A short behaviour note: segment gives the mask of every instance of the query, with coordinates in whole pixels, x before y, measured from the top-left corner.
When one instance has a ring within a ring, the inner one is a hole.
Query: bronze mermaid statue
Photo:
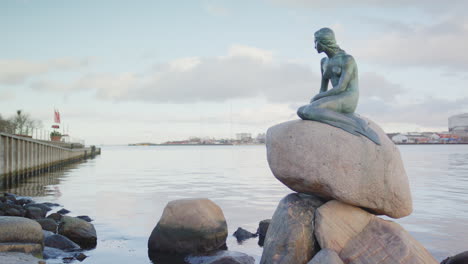
[[[297,112],[298,116],[304,120],[311,120],[325,123],[344,130],[355,135],[363,135],[378,145],[381,144],[377,133],[368,126],[368,122],[354,113],[357,106],[359,97],[358,78],[358,70],[354,58],[339,47],[336,42],[334,32],[328,28],[322,28],[315,33],[315,47],[318,53],[324,52],[327,56],[321,60],[321,73],[322,77],[320,91],[310,102],[310,104],[300,107]],[[331,82],[332,88],[328,89],[329,82]]]

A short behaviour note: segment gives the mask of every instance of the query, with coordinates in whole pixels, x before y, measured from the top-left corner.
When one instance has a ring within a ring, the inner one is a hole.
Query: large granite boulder
[[[61,217],[61,222],[58,231],[59,234],[64,236],[76,243],[81,247],[85,249],[90,249],[96,247],[97,241],[97,235],[94,226],[90,223],[84,220],[74,217],[66,216]]]
[[[370,214],[359,208],[336,201],[330,201],[316,210],[315,233],[321,248],[328,248],[336,252],[344,263],[353,264],[366,264],[370,263],[389,264],[434,264],[438,263],[427,251],[423,246],[410,235],[399,225],[391,221],[387,221]]]
[[[218,249],[225,245],[228,232],[225,218],[221,208],[209,199],[201,198],[203,199],[185,199],[172,201],[167,204],[159,221],[155,228],[154,228],[148,241],[148,247],[150,255],[155,252],[159,252],[183,254],[202,253]]]
[[[412,211],[412,201],[408,181],[399,151],[392,141],[388,138],[382,129],[370,120],[369,125],[379,136],[382,145],[377,145],[365,137],[353,135],[343,130],[320,122],[297,120],[279,124],[268,129],[267,134],[267,156],[270,167],[276,178],[293,190],[303,193],[314,194],[329,199],[336,199],[348,204],[367,208],[374,213],[387,215],[394,218],[399,218],[409,215]]]
[[[314,237],[314,214],[316,209],[323,204],[322,200],[314,196],[305,194],[293,193],[283,198],[280,202],[273,216],[266,235],[263,252],[260,264],[306,264],[313,256],[316,252],[317,247]]]
[[[6,252],[10,251],[26,253],[41,257],[42,256],[43,242],[44,237],[41,226],[35,221],[26,218],[9,216],[0,216],[0,251]]]

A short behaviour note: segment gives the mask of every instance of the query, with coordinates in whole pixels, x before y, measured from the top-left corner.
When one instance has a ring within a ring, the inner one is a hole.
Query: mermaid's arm
[[[325,57],[326,58],[322,58],[321,63],[321,85],[320,89],[319,94],[322,93],[326,92],[328,89],[329,79],[328,79],[323,76],[324,70],[324,65],[326,62],[327,58]],[[317,95],[313,97],[310,102],[312,103],[312,102],[316,100]]]

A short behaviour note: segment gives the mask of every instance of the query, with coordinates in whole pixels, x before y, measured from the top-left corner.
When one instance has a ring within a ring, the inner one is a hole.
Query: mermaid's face
[[[317,40],[315,40],[315,49],[316,49],[318,53],[322,53],[324,51],[323,48],[322,44]]]

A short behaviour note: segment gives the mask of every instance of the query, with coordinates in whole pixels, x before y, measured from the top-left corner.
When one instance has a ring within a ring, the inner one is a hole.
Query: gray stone
[[[330,249],[325,248],[319,251],[308,264],[344,264],[343,262],[336,252]]]
[[[47,216],[48,219],[52,219],[57,222],[60,222],[62,217],[62,215],[57,213],[53,213]]]
[[[44,243],[46,247],[50,247],[55,248],[66,251],[70,251],[79,250],[80,246],[66,237],[61,235],[55,234],[46,238],[45,237]]]
[[[5,264],[46,264],[44,263],[46,262],[39,258],[37,258],[29,254],[22,253],[16,252],[0,252],[0,263]]]
[[[0,243],[0,252],[19,252],[23,253],[30,254],[36,257],[42,257],[43,246],[42,244],[34,243],[17,243],[10,242],[6,243]]]
[[[26,209],[26,217],[32,219],[38,219],[45,218],[46,214],[47,213],[40,208],[36,207],[30,207]]]
[[[55,259],[62,258],[60,259],[67,258],[73,258],[76,253],[72,252],[66,252],[62,250],[55,248],[49,247],[45,247],[43,253],[44,258],[47,259]]]
[[[407,176],[398,149],[386,135],[381,128],[371,121],[369,125],[379,136],[381,140],[381,145],[377,145],[364,137],[357,137],[342,130],[319,122],[298,120],[279,124],[267,130],[267,156],[269,165],[276,178],[293,190],[303,193],[314,194],[329,199],[336,199],[355,206],[364,207],[377,214],[384,214],[394,218],[399,218],[409,215],[412,211],[412,200]]]
[[[332,248],[339,256],[344,263],[351,264],[369,264],[373,263],[386,264],[436,264],[437,262],[427,251],[423,246],[412,237],[399,225],[391,221],[387,221],[377,217],[359,208],[336,201],[330,201],[318,209],[316,215],[316,220],[315,233],[321,247],[324,248]]]
[[[89,249],[95,247],[97,243],[97,236],[96,231],[93,225],[81,219],[73,217],[67,216],[63,216],[61,220],[62,221],[60,225],[58,230],[61,235],[65,236],[85,249]]]
[[[44,237],[42,231],[40,224],[33,220],[21,217],[5,216],[0,216],[0,243],[6,243],[10,242],[17,243],[36,243],[42,245]]]
[[[160,220],[152,232],[148,242],[148,248],[150,252],[160,252],[186,254],[203,253],[218,249],[225,245],[227,234],[227,226],[222,209],[209,199],[183,199],[169,202],[164,210]]]
[[[270,226],[271,219],[267,219],[259,222],[259,226],[257,229],[257,233],[259,237],[258,244],[259,246],[263,247],[265,238],[268,230],[269,224]]]
[[[323,204],[322,200],[314,196],[304,194],[292,193],[283,198],[280,202],[274,214],[265,239],[264,248],[260,264],[306,264],[313,257],[316,252],[316,245],[314,237],[314,216],[315,210]]]
[[[237,240],[240,243],[245,240],[249,239],[250,238],[256,237],[257,235],[250,232],[240,227],[233,233],[234,238],[235,236]]]
[[[36,219],[36,220],[41,226],[43,230],[52,231],[50,232],[57,233],[58,224],[52,219],[46,218],[42,218],[44,219]]]

